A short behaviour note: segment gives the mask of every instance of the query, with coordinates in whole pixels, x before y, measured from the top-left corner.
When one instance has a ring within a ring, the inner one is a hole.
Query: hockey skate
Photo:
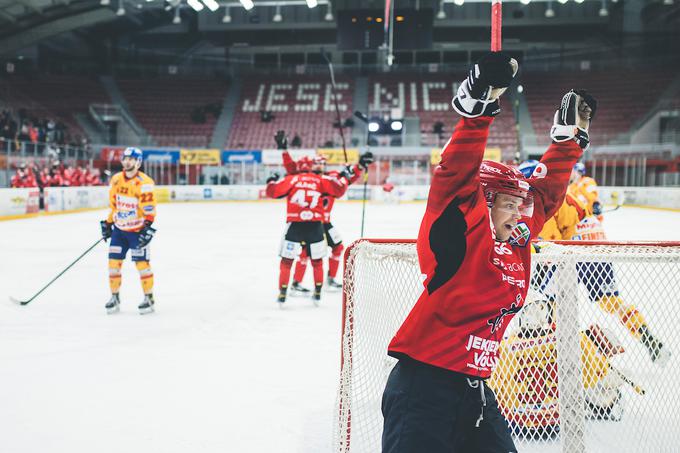
[[[314,305],[318,307],[320,303],[321,297],[322,284],[318,283],[319,284],[315,284],[315,288],[313,293],[312,296],[312,300],[314,304]]]
[[[337,282],[334,278],[329,275],[326,280],[326,287],[331,291],[336,292],[341,290],[342,288],[342,284],[341,282]]]
[[[298,282],[294,281],[291,286],[291,296],[307,296],[311,294],[311,290],[303,286]]]
[[[138,307],[139,313],[142,315],[152,313],[154,312],[154,299],[152,294],[146,294],[143,301]]]
[[[277,298],[277,302],[278,302],[280,307],[283,307],[283,303],[285,303],[286,299],[287,287],[288,286],[284,285],[282,286],[281,286],[279,294]]]
[[[116,294],[112,294],[112,295],[109,301],[105,306],[106,310],[107,310],[107,314],[114,314],[120,311],[120,301],[119,296],[116,292]]]
[[[663,367],[669,361],[671,353],[666,346],[664,346],[662,342],[652,335],[647,326],[645,325],[640,328],[641,338],[640,336],[640,341],[646,348],[652,362]]]

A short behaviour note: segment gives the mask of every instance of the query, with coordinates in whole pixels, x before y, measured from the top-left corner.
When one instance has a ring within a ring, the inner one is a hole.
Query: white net
[[[680,388],[678,384],[680,335],[676,322],[680,317],[680,244],[635,244],[629,243],[571,244],[542,244],[539,253],[533,255],[531,289],[523,310],[512,321],[501,344],[499,363],[488,383],[493,389],[520,452],[680,452]],[[382,430],[381,397],[388,375],[397,360],[386,355],[387,345],[418,298],[423,289],[414,241],[360,240],[348,250],[345,266],[341,374],[336,413],[334,451],[357,453],[380,452]]]

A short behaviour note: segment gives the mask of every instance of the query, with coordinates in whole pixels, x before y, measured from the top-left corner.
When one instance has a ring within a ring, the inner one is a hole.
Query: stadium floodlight
[[[308,8],[314,8],[318,5],[318,1],[316,0],[306,0],[306,1]]]
[[[584,0],[573,0],[577,3],[579,3],[579,4],[584,2]]]
[[[275,13],[272,20],[274,21],[272,22],[280,22],[282,21],[282,17],[280,5],[276,5],[276,8]]]
[[[254,8],[254,4],[252,0],[239,0],[241,4],[247,12]]]
[[[213,12],[217,11],[219,9],[219,5],[216,0],[202,0],[203,4],[205,4],[205,6]]]
[[[454,4],[458,5],[456,6],[461,6],[463,5],[465,0],[454,0]]]
[[[674,4],[674,0],[664,0],[663,3],[665,5],[672,5]]]
[[[527,5],[532,1],[530,0],[520,0],[520,1],[523,5]]]
[[[334,20],[334,18],[332,12],[332,6],[330,2],[327,5],[327,10],[324,20],[329,22]]]
[[[545,12],[545,17],[547,18],[551,18],[555,17],[555,12],[552,6],[548,6]]]
[[[446,19],[446,14],[444,10],[444,1],[441,1],[440,4],[439,9],[437,13],[436,18],[440,20]]]
[[[175,8],[175,11],[174,16],[172,22],[174,24],[180,24],[181,22],[180,10],[179,6]]]
[[[376,132],[380,129],[380,124],[376,121],[375,120],[371,120],[368,124],[368,128],[369,132],[375,133]]]
[[[558,0],[558,1],[560,4],[564,4],[567,3],[568,0]]]
[[[398,132],[396,131],[401,131],[403,127],[403,122],[399,120],[394,120],[390,122],[390,127],[393,131]]]
[[[222,23],[230,23],[232,19],[230,13],[230,8],[228,5],[225,9],[225,13],[222,19]]]
[[[100,0],[100,5],[102,6],[106,6],[110,5],[110,0]]]
[[[123,0],[119,0],[118,4],[118,8],[116,12],[117,17],[118,16],[122,16],[125,15],[125,10],[123,4]]]
[[[202,3],[198,0],[187,0],[187,4],[193,9],[197,12],[198,12],[204,9],[204,7]]]
[[[517,91],[517,93],[523,93],[523,85],[519,84],[516,89]]]

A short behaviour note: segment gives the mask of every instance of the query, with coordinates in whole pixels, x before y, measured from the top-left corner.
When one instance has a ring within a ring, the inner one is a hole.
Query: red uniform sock
[[[312,259],[311,262],[312,263],[314,279],[315,285],[319,285],[323,284],[323,263],[322,259]]]
[[[285,258],[282,258],[280,264],[279,288],[282,288],[284,286],[288,286],[292,264],[293,264],[293,260]]]
[[[329,259],[329,270],[328,274],[330,278],[335,278],[337,274],[342,254],[344,248],[343,244],[337,244],[332,250],[331,255]]]
[[[296,282],[302,282],[305,274],[307,265],[309,260],[306,247],[303,248],[301,253],[296,264],[294,274],[293,280]]]

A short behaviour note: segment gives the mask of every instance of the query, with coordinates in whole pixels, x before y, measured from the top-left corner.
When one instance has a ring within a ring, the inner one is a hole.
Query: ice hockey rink
[[[152,264],[155,276],[156,314],[140,317],[136,308],[142,296],[136,269],[129,261],[124,264],[121,313],[107,316],[103,307],[108,299],[107,246],[101,244],[30,305],[21,307],[9,302],[9,296],[27,298],[98,238],[101,211],[0,222],[0,401],[1,451],[9,453],[38,452],[298,452],[313,453],[331,451],[333,408],[338,384],[341,310],[341,294],[326,292],[318,309],[308,299],[290,297],[283,311],[275,303],[278,269],[277,251],[284,224],[284,204],[274,202],[232,203],[167,204],[158,206],[157,235],[152,244]],[[606,215],[605,228],[611,240],[680,240],[680,212],[624,207]],[[365,237],[415,238],[425,203],[367,205]],[[360,235],[361,203],[337,203],[332,219],[348,244]]]

